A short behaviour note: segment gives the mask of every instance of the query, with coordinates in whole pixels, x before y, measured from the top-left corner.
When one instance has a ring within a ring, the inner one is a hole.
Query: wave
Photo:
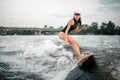
[[[1,51],[8,51],[8,52],[12,51],[16,51],[16,54],[14,55],[8,56],[10,55],[4,55],[0,56],[0,61],[5,63],[9,64],[10,68],[11,68],[10,71],[18,72],[19,71],[21,72],[34,73],[38,75],[41,75],[48,80],[56,80],[56,79],[60,80],[64,80],[68,73],[72,68],[75,64],[76,62],[77,61],[73,59],[73,54],[72,52],[65,49],[62,42],[58,41],[57,43],[51,40],[41,40],[43,41],[34,42],[30,41],[30,42],[21,41],[11,42],[6,42],[2,43],[2,46],[6,47]],[[49,74],[46,74],[47,73]]]
[[[13,38],[9,37],[4,40],[0,40],[0,70],[1,72],[7,70],[6,73],[13,72],[12,77],[9,77],[7,73],[5,76],[11,79],[20,78],[22,77],[22,79],[33,79],[33,78],[29,77],[33,74],[35,79],[42,79],[42,78],[46,80],[65,80],[66,77],[68,73],[76,67],[77,59],[74,55],[75,55],[73,49],[72,51],[72,47],[70,46],[67,48],[65,47],[63,42],[55,37],[53,38],[47,36],[45,38],[37,36],[35,37],[25,37],[23,36],[21,40],[21,37],[15,37]],[[105,68],[101,70],[105,70],[107,68],[109,69],[110,63],[117,59],[118,58],[119,60],[119,39],[116,39],[112,38],[108,40],[108,36],[104,41],[102,37],[98,37],[92,38],[95,36],[90,36],[85,37],[81,36],[82,37],[77,37],[74,39],[78,40],[79,44],[80,44],[81,52],[83,52],[83,54],[91,53],[95,53],[94,55],[96,59],[97,64],[102,68],[104,67]],[[111,69],[110,70],[113,70],[111,74],[115,77],[118,78],[120,77],[118,76],[120,71],[119,68],[119,62],[116,62],[116,66],[112,65],[111,65],[114,69],[115,70]],[[3,67],[1,69],[1,63],[8,64],[9,68]],[[102,74],[100,73],[98,72],[98,74]],[[88,52],[89,49],[90,52]],[[21,73],[23,74],[18,74]]]

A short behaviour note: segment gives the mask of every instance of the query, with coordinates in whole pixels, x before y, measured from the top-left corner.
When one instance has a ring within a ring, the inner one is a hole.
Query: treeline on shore
[[[100,25],[102,26],[98,26],[98,23],[97,22],[93,22],[90,26],[86,25],[87,27],[87,28],[79,33],[78,32],[77,35],[120,35],[120,26],[117,26],[113,23],[115,22],[109,21],[108,23],[104,23],[104,22]],[[16,35],[14,34],[19,35],[35,35],[39,33],[39,31],[38,30],[34,31],[36,30],[7,30],[6,35]],[[75,34],[77,34],[74,32],[73,30],[70,34],[74,35]],[[62,26],[61,26],[57,29],[61,29],[64,27]],[[40,33],[45,35],[45,32],[42,32]],[[48,26],[46,25],[43,27],[45,28]],[[54,27],[50,27],[48,28],[53,28],[54,30]],[[54,34],[54,31],[51,33]],[[80,27],[83,26],[82,24]],[[49,31],[48,34],[50,35]]]
[[[102,26],[98,26],[98,24],[96,23],[92,23],[91,26],[87,26],[86,24],[87,28],[79,33],[78,34],[84,35],[88,34],[101,35],[120,35],[120,26],[117,26],[113,23],[115,22],[109,21],[108,23],[104,23],[104,22],[100,25]],[[74,32],[71,32],[71,34],[74,34]],[[83,26],[83,25],[82,24],[82,26]]]
[[[8,30],[6,33],[6,35],[35,35],[35,32],[37,31],[31,30]]]

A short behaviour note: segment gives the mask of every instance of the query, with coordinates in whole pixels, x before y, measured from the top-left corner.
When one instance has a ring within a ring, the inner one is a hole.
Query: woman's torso
[[[77,21],[73,18],[74,22],[73,26],[72,24],[71,26],[68,32],[68,33],[73,30],[76,29],[77,25]],[[65,33],[65,32],[67,28],[68,24],[61,30],[61,31]]]

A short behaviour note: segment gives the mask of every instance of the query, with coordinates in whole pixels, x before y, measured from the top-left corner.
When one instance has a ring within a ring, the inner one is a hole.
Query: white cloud
[[[43,27],[45,25],[53,26],[58,27],[62,25],[63,26],[65,26],[68,20],[72,18],[74,10],[75,11],[80,11],[82,15],[82,22],[85,24],[92,24],[90,23],[96,21],[100,23],[104,21],[106,21],[106,22],[110,20],[114,21],[117,25],[120,25],[120,23],[117,21],[120,21],[120,18],[118,18],[119,14],[111,11],[112,12],[107,13],[102,11],[99,7],[104,6],[100,4],[99,0],[64,0],[1,0],[0,3],[0,25],[7,26],[16,26],[35,27],[35,26],[39,27]],[[116,6],[118,6],[117,3]]]

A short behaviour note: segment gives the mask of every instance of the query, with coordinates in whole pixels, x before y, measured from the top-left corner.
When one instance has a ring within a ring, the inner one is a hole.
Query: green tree
[[[118,26],[116,26],[115,29],[115,33],[116,35],[120,35],[120,27]]]
[[[97,22],[93,22],[92,25],[91,29],[92,27],[92,33],[97,34],[98,34],[98,23]]]
[[[62,29],[63,27],[64,26],[60,26],[59,28],[58,26],[58,29]]]
[[[106,34],[109,35],[114,35],[115,33],[115,24],[111,21],[109,21],[106,27]]]
[[[48,27],[53,29],[55,27],[52,26]]]
[[[47,28],[49,26],[45,25],[44,24],[44,28]]]
[[[107,24],[103,22],[102,23],[100,27],[100,31],[99,29],[100,34],[104,34],[102,35],[106,34],[106,26]]]

